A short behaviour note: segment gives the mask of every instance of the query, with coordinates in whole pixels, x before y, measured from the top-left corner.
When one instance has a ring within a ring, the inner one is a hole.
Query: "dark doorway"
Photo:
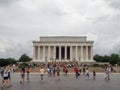
[[[67,59],[70,59],[70,47],[67,47]]]
[[[65,47],[61,47],[61,59],[64,59],[65,57]]]
[[[56,47],[56,59],[59,59],[59,47]]]

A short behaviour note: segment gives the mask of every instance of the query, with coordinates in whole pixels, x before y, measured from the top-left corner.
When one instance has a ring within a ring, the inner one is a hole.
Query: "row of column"
[[[90,51],[88,51],[88,46],[86,46],[85,47],[86,49],[84,50],[86,50],[84,54],[83,50],[83,46],[79,46],[81,47],[80,51],[80,55],[78,55],[78,46],[75,46],[75,57],[73,57],[73,46],[69,46],[70,48],[70,60],[73,60],[73,58],[79,60],[79,58],[82,62],[84,58],[83,59],[84,55],[86,57],[85,60],[88,60],[88,54],[90,54],[90,60],[93,60],[93,50],[92,46],[89,46],[90,48]],[[33,55],[34,59],[36,60],[40,60],[40,46],[36,46],[35,48],[34,46]],[[50,59],[51,55],[50,57],[51,50],[51,46],[48,46],[48,52],[45,52],[45,47],[47,46],[42,46],[43,48],[43,55],[42,53],[43,57],[42,59],[45,60],[46,55],[44,54],[48,53],[47,59]],[[56,56],[56,46],[52,46],[53,48],[53,57],[55,60]],[[63,46],[65,47],[65,60],[67,60],[67,46]],[[59,46],[59,60],[61,60],[61,46]]]

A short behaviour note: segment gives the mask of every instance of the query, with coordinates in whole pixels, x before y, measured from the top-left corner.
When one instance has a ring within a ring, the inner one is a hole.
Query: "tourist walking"
[[[58,66],[56,71],[57,73],[58,80],[60,80],[60,68]]]
[[[68,69],[69,68],[65,67],[65,74],[67,77],[68,73]]]
[[[28,67],[26,71],[27,73],[27,81],[29,82],[30,81],[29,77],[30,73],[30,68]]]
[[[3,84],[4,78],[4,73],[5,67],[3,67],[2,66],[1,71],[2,82]]]
[[[55,76],[56,72],[56,68],[54,66],[53,71],[53,76]]]
[[[21,74],[21,79],[20,83],[24,83],[25,73],[25,69],[23,67],[20,72]]]
[[[96,77],[96,72],[97,71],[93,70],[93,78],[95,81]]]
[[[11,68],[9,68],[8,71],[8,86],[12,86],[11,83]]]
[[[76,78],[78,78],[79,74],[79,70],[77,66],[75,66],[74,70]]]
[[[43,76],[45,71],[43,67],[41,67],[40,70],[40,74],[41,80],[43,80]]]
[[[83,68],[82,72],[83,70],[83,75],[85,75],[85,72],[86,70],[84,66]]]
[[[111,69],[110,65],[108,65],[105,71],[106,75],[105,78],[106,80],[110,80],[110,77]]]
[[[63,69],[64,75],[66,75],[67,77],[68,70],[66,66],[64,66]]]
[[[1,87],[8,87],[8,69],[6,67],[4,70],[3,79]]]
[[[90,79],[90,73],[87,67],[86,69],[86,73],[85,71],[86,74],[85,75],[86,79]]]

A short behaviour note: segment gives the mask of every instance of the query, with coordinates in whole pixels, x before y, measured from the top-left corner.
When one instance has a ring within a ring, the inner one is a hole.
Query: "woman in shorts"
[[[20,83],[24,83],[25,74],[25,70],[26,69],[22,68],[20,74],[21,72],[21,79]]]
[[[60,78],[60,69],[61,68],[57,67],[57,73],[58,81]]]
[[[1,87],[7,87],[8,85],[8,70],[9,69],[5,68],[3,76],[3,80],[4,79]]]

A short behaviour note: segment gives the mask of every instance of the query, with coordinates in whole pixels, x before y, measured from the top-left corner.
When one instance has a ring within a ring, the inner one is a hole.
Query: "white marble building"
[[[93,62],[93,41],[87,41],[87,37],[79,36],[81,37],[75,36],[52,36],[48,37],[40,37],[40,41],[33,41],[33,61],[35,62],[56,61],[56,62],[58,61],[63,62],[61,61],[66,61],[66,62],[75,60],[81,62]]]

